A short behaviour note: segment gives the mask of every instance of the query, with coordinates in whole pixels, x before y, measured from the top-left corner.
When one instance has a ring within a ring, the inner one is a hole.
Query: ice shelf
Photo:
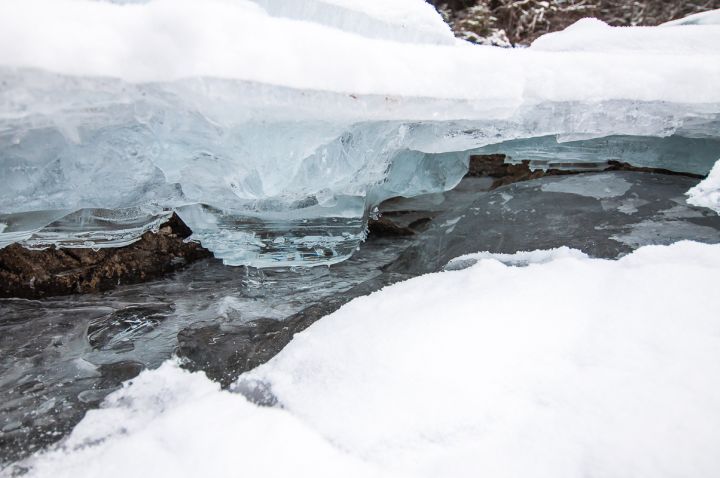
[[[193,231],[193,237],[230,265],[275,266],[328,264],[346,259],[364,238],[367,214],[381,201],[391,196],[410,196],[452,188],[465,174],[469,153],[504,152],[513,160],[530,159],[537,167],[617,159],[637,164],[706,174],[720,153],[720,25],[705,21],[651,28],[613,28],[595,20],[583,20],[564,31],[547,35],[525,50],[482,47],[455,40],[434,10],[422,0],[371,2],[356,0],[314,0],[305,2],[270,0],[155,0],[135,2],[106,2],[87,0],[5,0],[0,9],[0,247],[18,241],[29,247],[113,247],[129,244],[175,210]]]

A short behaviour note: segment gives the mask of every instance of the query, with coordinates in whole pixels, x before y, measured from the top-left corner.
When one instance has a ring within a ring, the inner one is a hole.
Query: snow
[[[274,16],[284,17],[311,21],[368,37],[405,42],[422,43],[451,44],[455,43],[455,39],[448,25],[444,22],[431,5],[422,0],[365,1],[351,0],[306,0],[301,2],[290,0],[252,0]]]
[[[532,49],[547,51],[624,52],[630,51],[662,54],[670,51],[676,54],[682,52],[691,55],[718,54],[717,43],[720,39],[718,25],[710,23],[688,24],[679,24],[671,29],[651,27],[612,27],[598,19],[584,18],[564,30],[543,35],[532,43]]]
[[[108,398],[103,409],[89,411],[65,445],[72,452],[49,456],[32,471],[35,476],[69,477],[136,477],[152,474],[157,477],[185,477],[197,476],[220,477],[244,475],[258,475],[282,478],[289,472],[328,478],[340,475],[355,477],[379,476],[367,464],[336,449],[323,438],[296,418],[278,409],[260,408],[249,403],[240,396],[220,390],[218,385],[199,373],[191,374],[183,371],[173,362],[167,362],[155,371],[141,374],[131,385]]]
[[[22,465],[31,467],[30,477],[162,476],[229,476],[261,474],[271,476],[382,476],[405,477],[441,476],[544,477],[715,477],[720,470],[720,386],[720,300],[715,282],[720,268],[720,246],[683,242],[668,246],[646,246],[616,261],[593,259],[567,248],[510,255],[479,254],[464,257],[467,268],[421,276],[352,301],[298,335],[276,358],[241,377],[235,389],[273,395],[278,405],[270,409],[249,403],[241,394],[222,391],[201,375],[183,372],[172,362],[142,375],[108,398],[102,409],[89,412],[61,449],[36,455]]]
[[[719,160],[712,169],[707,178],[702,181],[696,186],[688,191],[688,203],[698,206],[710,208],[720,214],[720,160]]]
[[[420,0],[367,1],[355,0],[160,0],[111,2],[87,0],[3,0],[0,6],[0,221],[9,225],[0,235],[0,247],[19,240],[30,247],[78,247],[77,236],[67,233],[85,226],[49,227],[55,211],[111,210],[121,217],[129,209],[146,218],[174,209],[193,230],[193,237],[230,265],[271,266],[332,263],[346,258],[362,238],[365,214],[386,197],[442,191],[455,185],[464,173],[467,151],[508,141],[550,138],[561,142],[614,136],[683,137],[719,153],[720,87],[720,26],[710,24],[649,28],[612,28],[596,20],[582,20],[564,31],[539,38],[531,48],[509,49],[479,46],[456,40],[431,6]],[[628,142],[644,165],[686,170],[680,162],[694,163],[686,169],[705,174],[710,167],[689,149],[669,156]],[[118,220],[102,229],[106,239],[81,246],[113,247],[138,238]],[[348,223],[317,245],[317,230],[302,231],[290,222],[338,220]],[[566,153],[565,162],[579,161],[584,144],[578,142]],[[246,226],[248,217],[268,225],[265,231]],[[274,248],[275,239],[303,247]]]
[[[664,23],[662,26],[694,25],[716,25],[720,24],[720,9],[697,13],[680,19]]]
[[[504,49],[475,46],[460,42],[445,46],[380,40],[325,26],[307,14],[296,19],[271,16],[257,4],[246,0],[154,0],[146,3],[121,5],[87,0],[7,0],[0,4],[0,65],[18,68],[35,68],[68,75],[114,77],[133,82],[168,81],[191,77],[209,77],[253,81],[296,88],[362,94],[388,94],[437,98],[500,99],[516,104],[524,99],[561,101],[588,100],[588,89],[594,99],[630,98],[643,101],[700,102],[720,102],[720,92],[710,86],[720,77],[720,67],[707,56],[720,53],[720,28],[716,26],[683,26],[672,29],[658,28],[585,28],[589,21],[582,21],[563,32],[542,37],[531,49]],[[405,15],[410,27],[424,28],[431,18],[442,21],[422,0],[394,0],[393,19]],[[633,41],[614,53],[613,68],[607,68],[607,56],[576,46],[578,36],[608,43],[608,49],[617,50],[632,36]],[[383,2],[337,1],[323,3],[357,9],[365,16],[392,11]],[[546,51],[548,41],[563,51],[583,52],[583,55],[557,55]],[[665,50],[649,56],[660,41]],[[285,5],[278,1],[266,2],[270,5]]]

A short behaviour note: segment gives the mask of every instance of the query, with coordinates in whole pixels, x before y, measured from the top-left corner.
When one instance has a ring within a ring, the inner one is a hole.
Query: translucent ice
[[[422,0],[371,2],[356,0],[309,0],[304,2],[271,0],[159,0],[123,2],[80,0],[7,0],[0,3],[0,177],[0,246],[20,240],[35,248],[54,243],[66,247],[115,246],[129,243],[175,209],[201,242],[229,264],[277,265],[330,263],[346,258],[363,238],[366,213],[383,198],[442,190],[454,186],[465,172],[468,152],[504,147],[515,159],[541,160],[559,151],[565,163],[584,161],[591,155],[705,173],[720,154],[720,26],[709,24],[653,28],[613,28],[590,20],[538,40],[531,48],[514,50],[475,46],[454,40],[438,15]]]

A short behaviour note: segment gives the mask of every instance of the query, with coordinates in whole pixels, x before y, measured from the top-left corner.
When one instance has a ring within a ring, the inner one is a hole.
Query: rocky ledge
[[[136,242],[126,247],[107,249],[58,249],[53,247],[41,250],[30,250],[16,244],[0,249],[0,297],[15,297],[32,299],[52,296],[105,291],[121,284],[130,284],[155,279],[197,260],[212,256],[209,252],[197,243],[184,241],[192,232],[175,214],[156,232],[147,232]]]

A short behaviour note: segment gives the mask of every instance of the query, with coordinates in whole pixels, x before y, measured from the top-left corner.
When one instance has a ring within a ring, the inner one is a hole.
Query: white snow
[[[452,32],[432,6],[423,0],[361,0],[251,0],[263,7],[270,15],[311,21],[372,38],[376,38],[406,42],[446,44],[452,44],[456,42]]]
[[[714,210],[720,214],[720,159],[712,169],[707,178],[691,189],[686,193],[689,197],[687,202],[694,205],[709,208]]]
[[[248,476],[536,477],[569,478],[586,477],[716,477],[720,471],[720,384],[720,301],[716,280],[720,271],[720,246],[683,242],[668,246],[647,246],[617,261],[592,259],[569,249],[495,256],[487,253],[474,256],[476,263],[467,269],[421,276],[355,300],[298,335],[275,359],[240,378],[241,388],[270,389],[280,404],[272,409],[249,404],[243,396],[220,391],[203,376],[180,371],[173,362],[142,375],[109,398],[102,409],[89,412],[62,449],[35,456],[24,464],[33,467],[27,477]]]
[[[618,99],[702,103],[720,102],[720,91],[713,86],[720,82],[720,27],[710,25],[669,28],[612,28],[584,20],[562,32],[541,38],[530,49],[508,49],[474,46],[460,41],[445,45],[397,42],[370,38],[324,25],[307,13],[294,19],[271,16],[257,4],[246,0],[155,0],[139,4],[118,4],[85,0],[5,0],[0,3],[0,66],[19,68],[35,68],[74,76],[108,76],[135,82],[168,81],[191,77],[209,77],[253,81],[296,88],[351,93],[473,99],[500,99],[515,105],[528,102]],[[442,21],[422,0],[381,2],[317,1],[363,15],[357,21],[386,10],[395,19],[406,16],[409,27],[424,29],[430,23]],[[609,45],[598,52],[582,43]],[[265,3],[282,7],[282,2],[269,0]],[[488,109],[478,111],[475,117],[481,117]],[[605,53],[613,50],[612,59]]]
[[[697,13],[680,19],[664,23],[662,26],[694,25],[720,25],[720,9],[716,9],[710,11]]]
[[[720,38],[720,28],[715,24],[683,24],[671,29],[652,27],[612,27],[598,19],[585,18],[561,31],[549,33],[540,37],[532,43],[532,49],[547,51],[622,52],[633,51],[660,54],[672,51],[675,55],[681,52],[690,55],[718,54],[717,42]]]
[[[48,455],[37,463],[32,475],[58,478],[87,477],[196,477],[201,476],[216,477],[259,476],[286,478],[290,471],[301,476],[335,477],[340,476],[363,477],[379,475],[370,466],[334,447],[316,432],[291,415],[279,409],[261,408],[249,403],[241,396],[222,391],[218,385],[199,373],[191,374],[180,369],[175,362],[167,362],[155,371],[143,373],[130,385],[106,399],[104,409],[89,411],[65,444],[67,451]]]

